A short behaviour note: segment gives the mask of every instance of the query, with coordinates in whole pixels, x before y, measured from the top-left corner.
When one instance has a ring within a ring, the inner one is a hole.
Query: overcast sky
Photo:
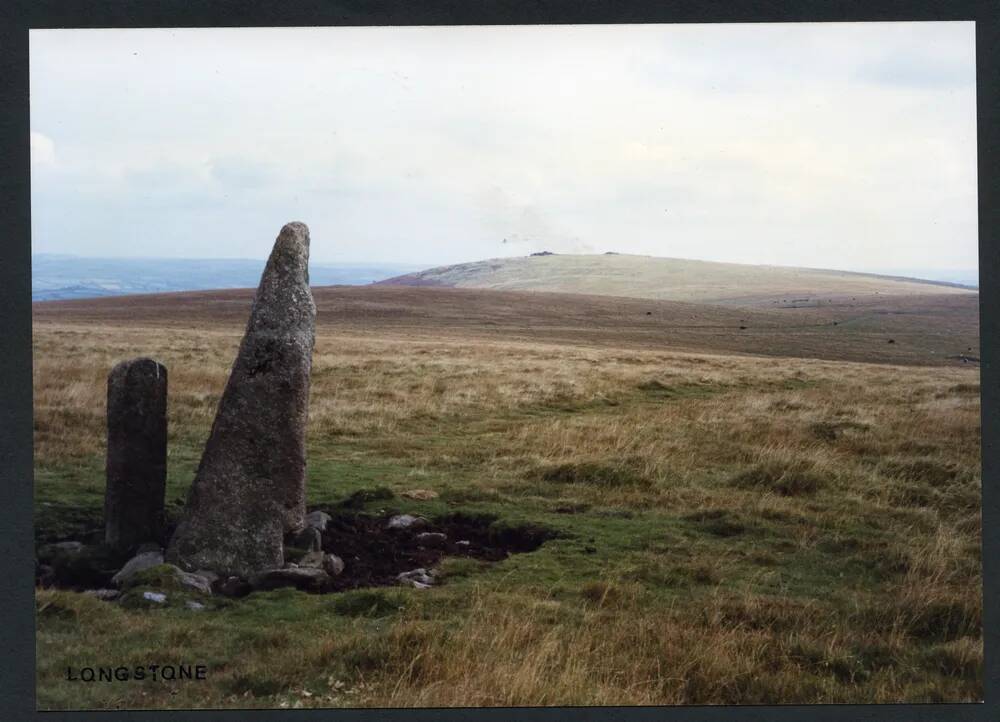
[[[33,251],[98,256],[265,257],[282,223],[296,219],[310,224],[314,261],[380,261],[435,265],[545,250],[590,253],[612,251],[698,259],[866,270],[896,268],[977,268],[974,24],[951,23],[143,30],[32,30],[30,35]]]

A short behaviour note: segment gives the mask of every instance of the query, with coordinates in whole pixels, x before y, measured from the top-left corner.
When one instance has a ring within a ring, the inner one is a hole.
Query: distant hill
[[[545,291],[708,303],[726,303],[760,305],[812,304],[854,296],[952,294],[971,293],[973,289],[953,283],[841,271],[774,266],[760,266],[609,253],[597,255],[571,255],[555,254],[495,259],[434,268],[383,280],[381,284],[528,291]]]
[[[257,287],[265,260],[226,259],[91,258],[67,255],[36,254],[32,258],[32,300],[37,301],[213,289]],[[418,268],[401,264],[314,264],[310,265],[310,283],[314,286],[341,285],[363,285]]]

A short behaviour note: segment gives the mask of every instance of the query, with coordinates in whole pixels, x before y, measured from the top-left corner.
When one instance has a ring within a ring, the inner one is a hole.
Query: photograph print
[[[36,700],[38,710],[497,707],[977,702],[983,698],[980,373],[975,34],[974,22],[819,23],[31,30],[30,68]]]

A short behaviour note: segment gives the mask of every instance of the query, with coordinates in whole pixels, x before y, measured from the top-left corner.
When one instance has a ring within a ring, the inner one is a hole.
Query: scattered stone
[[[187,600],[185,606],[189,609],[195,611],[199,611],[205,609],[205,605],[199,602],[191,600]]]
[[[177,581],[183,586],[188,587],[204,594],[212,594],[212,590],[211,581],[205,577],[194,573],[186,572],[173,565],[169,565],[175,570],[174,574]]]
[[[299,559],[298,564],[286,564],[286,568],[308,568],[321,569],[327,573],[330,577],[337,576],[343,572],[345,565],[342,559],[336,555],[325,553],[321,551],[313,551],[308,553]]]
[[[331,577],[339,576],[345,570],[345,563],[339,556],[332,554],[325,554],[323,562],[323,570]]]
[[[164,563],[164,557],[161,551],[152,551],[139,554],[135,556],[127,562],[123,568],[111,578],[111,582],[119,587],[123,586],[133,577],[141,571],[160,565]]]
[[[313,526],[308,526],[291,536],[289,545],[297,549],[303,549],[307,551],[313,551],[320,550],[322,545],[322,538],[320,530]]]
[[[456,541],[456,546],[468,547],[471,546],[471,542],[468,540],[458,540],[460,541]]]
[[[416,535],[415,539],[417,542],[426,546],[441,547],[445,545],[447,541],[447,537],[444,533],[434,532],[423,532]]]
[[[427,489],[412,489],[401,492],[400,495],[407,498],[417,500],[429,500],[438,498],[439,494],[435,491]]]
[[[332,519],[331,515],[325,512],[317,510],[306,514],[305,519],[305,523],[308,527],[312,527],[321,531],[325,531],[328,523]]]
[[[390,518],[387,524],[387,528],[392,529],[417,529],[425,526],[429,523],[425,518],[414,516],[407,514],[396,515]]]
[[[289,223],[280,230],[254,299],[247,328],[220,403],[202,459],[188,497],[186,511],[170,543],[167,559],[185,569],[206,568],[221,574],[249,576],[262,570],[273,570],[283,563],[283,539],[286,532],[296,532],[304,528],[306,451],[305,442],[316,309],[308,282],[309,231],[303,223]]]
[[[434,578],[433,573],[429,573],[425,568],[419,568],[411,571],[398,574],[396,578],[401,584],[412,586],[418,589],[424,589],[428,588],[434,584]]]
[[[255,574],[248,580],[254,590],[270,590],[285,587],[293,587],[306,591],[321,591],[331,579],[323,569],[308,567],[295,567],[291,568],[277,568],[265,570]]]
[[[167,407],[167,369],[148,357],[119,362],[110,372],[107,383],[107,427],[106,486],[104,507],[105,523],[105,543],[119,551],[127,551],[142,542],[158,539],[162,533],[166,477]]]
[[[253,588],[246,580],[236,576],[229,576],[213,584],[213,590],[219,594],[228,597],[242,597],[247,595],[251,592]]]
[[[146,600],[161,604],[166,602],[167,598],[165,594],[156,592],[146,591],[141,595]]]
[[[120,596],[121,592],[115,589],[101,589],[85,590],[83,593],[89,596],[92,596],[100,600],[110,601],[115,599]]]
[[[310,551],[299,559],[297,564],[286,564],[286,568],[295,566],[302,567],[322,568],[325,554],[322,551],[318,550],[316,551]]]

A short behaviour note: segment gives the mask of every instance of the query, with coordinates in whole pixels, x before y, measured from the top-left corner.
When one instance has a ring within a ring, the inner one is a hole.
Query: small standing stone
[[[126,551],[141,543],[158,539],[162,531],[166,475],[167,406],[167,369],[149,357],[120,362],[113,368],[108,377],[107,402],[107,439],[105,513],[105,542],[115,550]]]

